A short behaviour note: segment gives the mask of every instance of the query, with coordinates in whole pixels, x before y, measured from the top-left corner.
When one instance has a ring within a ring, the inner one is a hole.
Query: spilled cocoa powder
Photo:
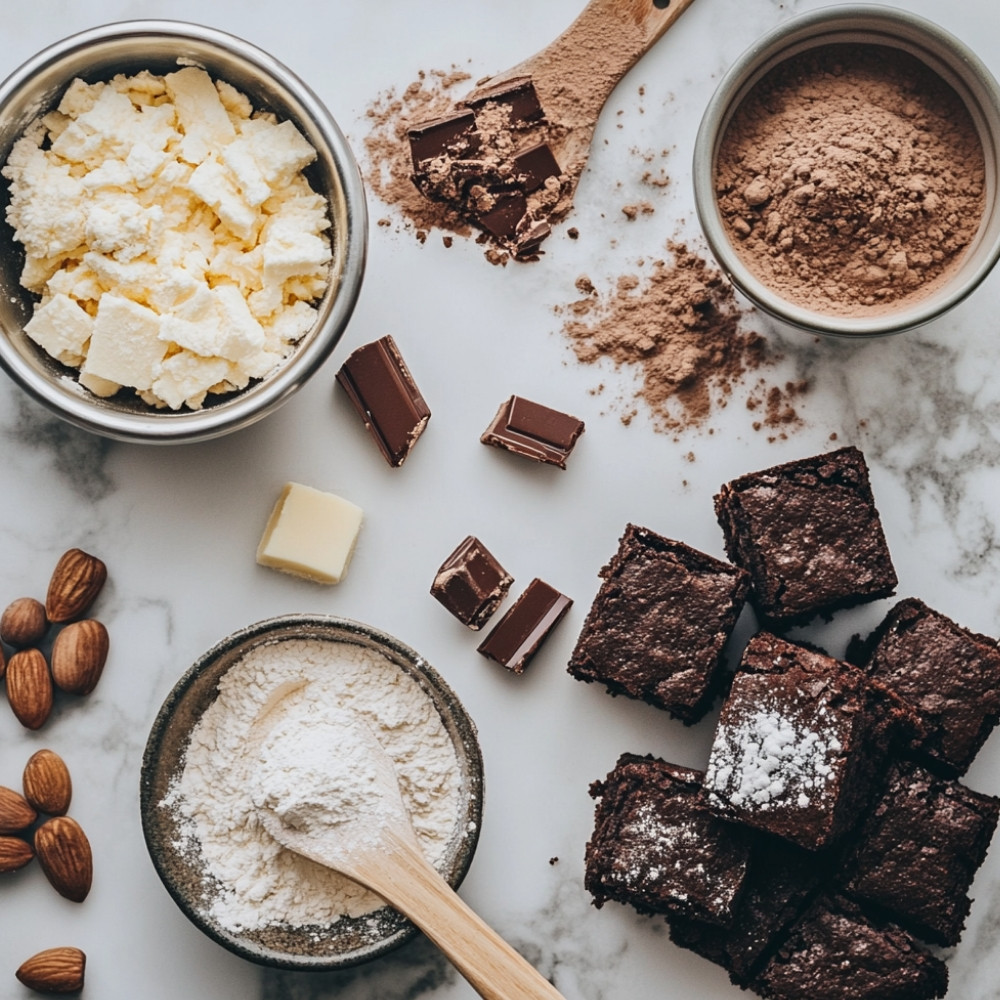
[[[752,374],[773,367],[781,358],[757,332],[743,328],[743,315],[731,287],[718,272],[683,243],[667,243],[668,257],[649,262],[647,273],[620,276],[612,290],[602,296],[588,276],[577,278],[576,289],[583,297],[560,310],[568,315],[563,325],[577,359],[586,364],[607,360],[617,368],[635,368],[641,380],[634,396],[648,407],[655,430],[676,436],[687,429],[708,427],[712,416],[728,404],[737,386],[747,383]],[[809,388],[806,382],[775,384],[760,376],[747,390],[747,406],[754,430],[767,432],[772,441],[804,424],[794,404]],[[628,425],[637,412],[633,400],[626,403],[621,420]]]
[[[387,205],[395,207],[402,216],[401,225],[424,241],[429,230],[440,229],[454,235],[471,236],[473,227],[447,204],[427,199],[411,180],[413,171],[408,142],[408,131],[412,124],[445,115],[454,104],[459,93],[468,87],[470,74],[456,67],[446,70],[419,71],[418,78],[399,93],[392,89],[379,94],[365,111],[369,131],[363,140],[367,159],[365,178],[372,193]],[[392,219],[379,220],[379,225],[392,226]]]
[[[984,208],[985,172],[982,144],[967,108],[952,88],[922,62],[900,49],[874,45],[831,44],[801,53],[774,68],[755,85],[734,114],[720,145],[716,169],[717,202],[732,243],[745,264],[766,285],[790,301],[821,312],[850,315],[888,308],[895,302],[924,295],[946,276],[975,236]]]

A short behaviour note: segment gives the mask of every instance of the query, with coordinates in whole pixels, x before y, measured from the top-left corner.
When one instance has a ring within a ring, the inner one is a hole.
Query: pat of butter
[[[338,496],[290,481],[286,484],[271,513],[257,551],[256,559],[259,564],[320,583],[337,584],[345,577],[353,553],[363,518],[362,509]]]

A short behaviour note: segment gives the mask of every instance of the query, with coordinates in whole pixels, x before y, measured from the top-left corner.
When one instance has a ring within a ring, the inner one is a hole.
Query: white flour
[[[344,916],[362,916],[385,905],[377,896],[340,875],[282,847],[263,828],[252,800],[252,784],[247,773],[247,748],[249,729],[274,692],[284,685],[302,683],[282,700],[283,724],[308,726],[339,708],[355,712],[366,722],[395,764],[404,803],[425,853],[434,864],[442,862],[461,818],[460,769],[451,740],[430,698],[411,677],[377,652],[350,643],[298,639],[277,641],[256,647],[232,666],[220,681],[218,696],[193,729],[183,768],[162,805],[180,816],[185,850],[197,852],[219,887],[204,899],[209,915],[229,931],[238,932],[278,925],[301,926],[330,923]],[[327,822],[315,793],[280,785],[269,790],[299,814],[292,818],[299,823]],[[348,794],[364,794],[363,783],[350,779]],[[301,780],[301,769],[291,769],[295,781]]]

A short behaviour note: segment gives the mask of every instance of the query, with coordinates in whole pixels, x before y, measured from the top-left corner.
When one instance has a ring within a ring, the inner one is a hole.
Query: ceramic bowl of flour
[[[921,326],[945,314],[981,284],[1000,256],[1000,87],[984,65],[968,47],[933,23],[901,9],[875,5],[837,4],[794,17],[756,41],[728,70],[706,108],[695,144],[694,190],[699,220],[714,256],[734,285],[761,310],[788,327],[813,333],[852,338],[893,334]]]
[[[174,443],[214,438],[249,425],[279,407],[319,369],[341,339],[360,292],[367,248],[367,215],[363,185],[353,153],[326,106],[302,79],[268,53],[233,35],[208,27],[172,20],[139,20],[102,25],[68,37],[37,53],[0,84],[0,164],[12,172],[0,179],[0,367],[32,397],[69,423],[103,436],[138,443]],[[206,101],[189,79],[198,72],[225,91],[223,109]],[[92,96],[79,90],[106,86],[118,102],[90,115]],[[148,77],[179,79],[188,76],[181,95],[151,91]],[[305,183],[321,201],[306,220],[293,202]],[[12,151],[43,125],[36,156],[27,164]],[[316,151],[311,160],[298,156],[303,142]],[[268,136],[254,129],[278,125]]]
[[[343,877],[280,846],[264,831],[248,792],[247,743],[251,723],[277,692],[291,691],[282,702],[286,720],[339,707],[360,714],[394,762],[404,798],[424,853],[453,887],[458,887],[471,864],[480,829],[483,787],[482,761],[475,728],[455,694],[429,664],[400,641],[365,624],[327,616],[291,615],[255,623],[221,640],[186,672],[165,701],[152,727],[142,762],[140,800],[143,831],[151,859],[167,891],[190,920],[213,939],[239,956],[264,965],[295,970],[326,970],[355,965],[380,956],[415,935],[415,926],[379,899]]]

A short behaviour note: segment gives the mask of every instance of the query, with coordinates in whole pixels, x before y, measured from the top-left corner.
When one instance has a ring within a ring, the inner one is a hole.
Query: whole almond
[[[81,617],[95,600],[107,578],[107,568],[100,559],[77,548],[73,548],[64,553],[59,559],[49,583],[44,609],[50,622],[65,623]]]
[[[64,815],[68,810],[72,794],[72,784],[69,771],[61,756],[49,749],[41,749],[31,756],[25,766],[22,779],[25,797],[28,803],[40,812],[53,816]]]
[[[0,785],[0,834],[10,834],[19,832],[30,826],[37,817],[37,812],[22,795],[13,789]]]
[[[28,842],[18,837],[10,836],[0,836],[0,873],[6,873],[15,871],[27,865],[34,858],[34,850]]]
[[[109,648],[109,638],[105,625],[94,619],[87,619],[66,625],[55,638],[51,653],[51,671],[54,682],[62,690],[72,694],[83,695],[89,694],[96,686],[105,666]]]
[[[36,649],[18,650],[9,660],[6,673],[6,686],[8,701],[16,717],[27,729],[38,730],[46,721],[51,711],[53,702],[53,688],[49,667],[42,653]]]
[[[16,977],[25,986],[40,993],[61,994],[78,992],[83,989],[85,972],[86,957],[83,951],[77,948],[64,946],[48,949],[38,953],[25,961],[16,971]]]
[[[75,902],[82,902],[90,891],[93,874],[92,850],[89,841],[79,824],[68,816],[58,816],[47,820],[35,830],[34,841],[35,851],[46,877],[59,894]]]
[[[0,639],[17,648],[37,645],[43,637],[48,627],[48,623],[44,605],[33,597],[23,597],[15,600],[8,605],[0,616]]]

